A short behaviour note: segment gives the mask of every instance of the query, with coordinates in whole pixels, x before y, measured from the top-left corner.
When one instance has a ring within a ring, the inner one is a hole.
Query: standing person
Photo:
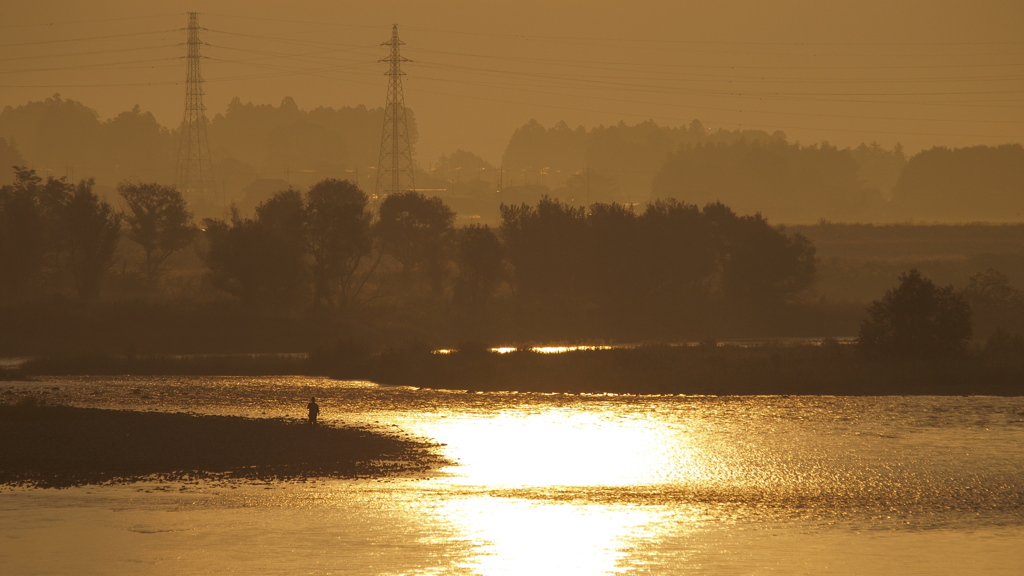
[[[307,405],[308,413],[308,421],[311,427],[315,426],[319,412],[319,407],[316,402],[315,397],[311,397],[309,404]]]

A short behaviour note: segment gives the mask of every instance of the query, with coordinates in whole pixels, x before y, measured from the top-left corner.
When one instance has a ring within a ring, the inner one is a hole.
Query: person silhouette
[[[308,412],[308,421],[311,427],[316,425],[317,419],[319,412],[319,407],[316,402],[315,397],[310,397],[312,398],[307,406]]]

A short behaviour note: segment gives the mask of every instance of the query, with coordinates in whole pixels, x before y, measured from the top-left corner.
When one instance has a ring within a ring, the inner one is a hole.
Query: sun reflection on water
[[[694,482],[708,476],[694,441],[682,429],[665,426],[645,417],[623,417],[622,411],[590,412],[568,409],[514,409],[482,418],[478,415],[426,419],[418,431],[444,444],[445,455],[457,462],[442,482],[469,490],[460,497],[448,499],[439,511],[466,539],[476,553],[466,559],[462,569],[486,576],[509,574],[611,574],[629,571],[636,548],[658,538],[670,524],[673,532],[685,531],[676,510],[673,522],[666,522],[665,506],[576,501],[573,497],[595,489],[616,491],[657,484],[686,475]],[[553,498],[514,497],[502,490],[552,490]]]
[[[589,575],[621,573],[627,570],[632,549],[646,539],[653,537],[661,525],[661,512],[657,507],[582,505],[560,502],[540,502],[516,499],[477,497],[450,500],[446,510],[449,521],[461,527],[477,553],[468,559],[462,567],[480,575]]]
[[[457,414],[416,418],[405,426],[442,444],[444,455],[456,462],[438,482],[440,491],[454,490],[441,506],[433,509],[472,551],[459,564],[460,572],[489,576],[510,574],[565,575],[615,574],[645,569],[637,551],[667,536],[699,530],[699,514],[681,513],[677,507],[652,502],[641,505],[617,500],[615,494],[648,489],[657,492],[664,483],[706,482],[714,476],[709,459],[702,455],[700,435],[691,435],[684,425],[668,426],[655,416],[625,412],[609,403],[608,409],[585,412],[571,407],[535,409],[525,405],[490,414]]]
[[[527,413],[512,411],[485,418],[458,416],[430,421],[421,431],[445,445],[444,452],[458,464],[449,470],[453,483],[496,488],[531,486],[636,486],[663,482],[667,476],[697,479],[707,476],[696,446],[684,433],[641,418],[625,418],[615,414],[586,413],[570,410],[548,410],[543,412]]]

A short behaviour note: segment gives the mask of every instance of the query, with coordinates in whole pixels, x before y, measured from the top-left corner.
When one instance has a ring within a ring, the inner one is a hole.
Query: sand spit
[[[16,404],[0,404],[0,485],[17,485],[53,488],[159,479],[164,480],[205,479],[290,480],[318,477],[349,478],[374,478],[412,475],[428,471],[443,463],[427,443],[360,428],[318,426],[313,430],[304,421],[95,409],[41,404],[29,398]]]

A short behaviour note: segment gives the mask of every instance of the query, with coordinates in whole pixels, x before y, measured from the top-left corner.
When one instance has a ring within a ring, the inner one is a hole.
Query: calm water
[[[1021,574],[1024,563],[1024,398],[879,397],[875,398],[621,396],[465,393],[382,387],[369,383],[306,378],[167,378],[78,378],[35,383],[0,383],[0,391],[45,391],[50,400],[88,406],[301,418],[309,395],[318,396],[324,421],[373,426],[442,443],[438,449],[458,464],[425,478],[375,481],[324,481],[282,484],[146,484],[47,491],[17,489],[0,492],[0,574],[561,574]]]

